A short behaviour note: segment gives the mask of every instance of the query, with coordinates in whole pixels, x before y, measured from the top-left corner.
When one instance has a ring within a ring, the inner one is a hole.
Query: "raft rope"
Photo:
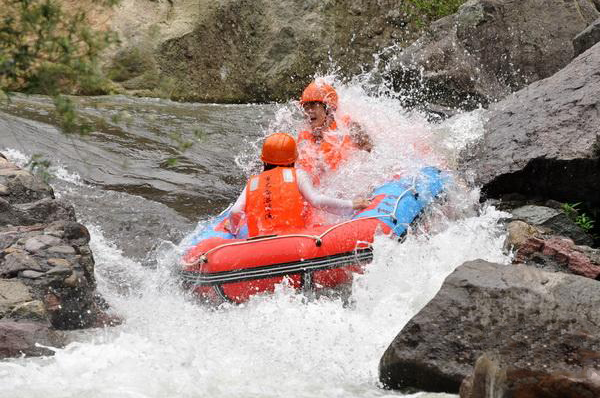
[[[395,225],[399,224],[395,215],[401,199],[409,192],[413,192],[417,197],[418,195],[415,184],[416,182],[416,176],[413,176],[411,184],[407,189],[398,196],[392,213],[353,219],[334,225],[319,235],[299,234],[280,235],[236,242],[225,243],[215,247],[207,251],[194,262],[188,265],[204,264],[208,262],[207,256],[212,253],[223,248],[228,247],[266,241],[289,238],[306,238],[314,240],[316,245],[320,248],[323,238],[332,231],[344,225],[354,222],[362,220],[390,217]],[[407,223],[399,223],[407,228],[411,225]]]

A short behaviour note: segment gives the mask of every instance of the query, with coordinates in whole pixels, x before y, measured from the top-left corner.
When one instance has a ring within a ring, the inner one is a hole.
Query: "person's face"
[[[327,119],[327,115],[325,105],[320,102],[315,101],[309,102],[303,104],[304,113],[307,118],[312,129],[321,128],[325,126]]]

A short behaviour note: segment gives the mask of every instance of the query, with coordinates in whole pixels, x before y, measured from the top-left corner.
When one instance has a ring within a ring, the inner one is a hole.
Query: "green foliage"
[[[6,93],[13,91],[51,95],[54,99],[57,115],[63,119],[61,123],[67,132],[85,132],[76,115],[73,102],[60,94],[81,94],[86,95],[110,93],[110,82],[102,74],[99,67],[99,56],[103,50],[118,40],[115,33],[108,31],[95,31],[90,28],[86,12],[82,8],[66,12],[56,0],[4,0],[0,14],[0,91]],[[101,0],[97,4],[112,7],[118,0]]]
[[[579,226],[587,233],[590,233],[594,228],[595,220],[585,213],[581,212],[578,207],[582,204],[580,203],[563,203],[561,207],[565,214]]]
[[[51,176],[49,169],[51,163],[49,160],[45,159],[39,154],[34,154],[31,158],[29,162],[27,163],[26,168],[33,174],[40,176],[44,182],[48,182]]]
[[[410,20],[413,20],[417,26],[421,28],[436,20],[448,15],[455,13],[462,4],[466,2],[466,0],[404,0],[403,10]]]

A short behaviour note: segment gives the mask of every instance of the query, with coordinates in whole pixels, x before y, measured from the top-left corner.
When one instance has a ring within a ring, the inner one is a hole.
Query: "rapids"
[[[445,277],[464,261],[480,258],[497,262],[509,262],[502,249],[504,237],[497,223],[506,214],[478,204],[479,192],[457,178],[444,203],[434,206],[401,245],[385,237],[376,238],[374,262],[354,282],[351,306],[326,298],[311,301],[282,284],[273,296],[256,297],[245,305],[206,309],[180,289],[175,276],[177,260],[194,232],[236,198],[249,174],[258,170],[257,152],[262,136],[275,131],[298,131],[303,120],[296,104],[244,105],[189,104],[121,96],[80,98],[83,116],[93,125],[93,132],[85,137],[61,134],[55,126],[47,98],[16,96],[10,104],[0,108],[0,151],[22,166],[36,154],[51,160],[50,181],[58,196],[73,203],[79,220],[90,229],[99,291],[125,322],[117,327],[74,332],[73,342],[50,357],[13,359],[0,362],[0,397],[308,397],[376,397],[399,396],[443,397],[448,395],[416,393],[410,396],[382,389],[378,381],[378,360],[397,333],[437,292]],[[429,123],[423,115],[402,109],[394,98],[364,90],[359,84],[339,84],[340,113],[348,113],[372,135],[376,148],[353,159],[327,182],[327,193],[344,197],[364,194],[391,175],[413,171],[425,164],[452,166],[459,151],[481,134],[482,116],[478,111],[456,116],[440,124]],[[175,133],[196,145],[180,153]]]

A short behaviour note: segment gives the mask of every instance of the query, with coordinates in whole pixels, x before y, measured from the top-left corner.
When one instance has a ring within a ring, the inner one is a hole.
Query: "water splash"
[[[455,176],[456,183],[447,195],[446,202],[431,208],[418,228],[413,229],[402,245],[383,236],[376,239],[374,260],[364,274],[356,277],[350,306],[332,299],[309,300],[282,284],[273,295],[258,296],[241,306],[225,305],[217,309],[204,308],[179,287],[173,268],[186,243],[176,246],[165,242],[155,253],[154,267],[148,267],[124,254],[96,223],[89,223],[99,289],[111,306],[125,321],[120,327],[79,332],[76,341],[47,358],[16,359],[0,362],[0,396],[42,397],[235,397],[327,396],[336,397],[382,397],[403,395],[380,389],[377,371],[379,359],[396,334],[437,292],[445,277],[463,262],[478,258],[503,263],[510,262],[502,250],[504,238],[497,221],[505,215],[491,207],[478,208],[479,192],[463,183]],[[460,115],[441,124],[430,124],[424,115],[403,110],[395,99],[372,90],[367,83],[341,82],[330,76],[340,95],[339,114],[348,114],[365,128],[375,142],[374,150],[351,159],[324,184],[323,190],[329,194],[345,197],[367,193],[370,187],[398,173],[412,173],[423,164],[452,165],[457,153],[481,134],[482,115],[475,113]],[[259,129],[249,128],[242,151],[234,160],[246,176],[259,169],[258,150],[262,137],[276,131],[299,131],[304,123],[297,103],[291,102],[275,106],[274,116]],[[76,180],[65,176],[66,184],[77,190]],[[442,394],[415,394],[420,397],[447,396]],[[423,153],[418,144],[431,148],[431,152]]]

